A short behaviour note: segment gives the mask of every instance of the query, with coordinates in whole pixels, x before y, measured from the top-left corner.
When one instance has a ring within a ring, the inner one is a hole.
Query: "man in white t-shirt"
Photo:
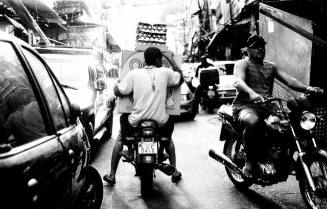
[[[160,136],[170,139],[163,144],[169,156],[169,161],[176,168],[176,161],[174,144],[171,138],[174,127],[174,119],[168,115],[166,111],[166,107],[167,87],[172,87],[181,85],[184,80],[180,69],[172,58],[172,61],[173,70],[162,66],[162,59],[163,55],[159,48],[154,47],[150,47],[145,50],[144,55],[146,66],[140,69],[135,69],[129,72],[121,82],[114,87],[115,96],[124,96],[132,94],[133,98],[133,108],[131,114],[122,114],[120,118],[121,130],[112,153],[111,170],[110,174],[105,175],[103,179],[112,185],[115,184],[115,175],[119,160],[119,153],[122,149],[123,145],[122,141],[127,136],[131,136],[139,121],[143,119],[153,119],[158,123]],[[175,182],[181,179],[181,174],[177,169],[172,176],[172,181]]]

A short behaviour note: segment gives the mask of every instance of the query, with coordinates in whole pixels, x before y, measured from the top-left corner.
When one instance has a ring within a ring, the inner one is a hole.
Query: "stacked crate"
[[[167,25],[165,24],[151,24],[147,23],[139,22],[137,26],[136,35],[136,50],[139,51],[143,51],[147,48],[151,46],[154,46],[160,49],[161,49],[161,51],[165,52],[169,49],[168,48],[166,44],[167,38]]]

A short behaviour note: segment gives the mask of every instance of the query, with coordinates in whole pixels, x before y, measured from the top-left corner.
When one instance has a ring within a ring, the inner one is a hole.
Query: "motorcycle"
[[[220,106],[220,103],[218,91],[219,77],[219,73],[217,69],[212,67],[210,67],[200,71],[199,82],[199,83],[193,82],[196,87],[198,87],[200,83],[201,87],[201,89],[199,95],[199,103],[202,109],[207,111],[207,112],[211,114],[214,113],[214,109]]]
[[[173,165],[165,163],[164,162],[169,156],[164,152],[164,148],[162,144],[166,140],[170,140],[167,138],[159,136],[157,129],[158,129],[157,123],[153,120],[143,120],[139,122],[139,123],[133,136],[126,137],[125,144],[127,146],[131,149],[132,153],[132,157],[131,159],[125,155],[123,155],[123,162],[128,162],[132,164],[135,168],[136,172],[136,176],[140,177],[141,194],[145,196],[151,193],[153,186],[154,171],[158,169],[170,177],[175,171],[175,167]]]
[[[268,98],[261,102],[264,104],[275,104],[277,108],[264,120],[264,139],[267,144],[265,159],[257,174],[249,177],[242,172],[246,159],[245,144],[242,135],[242,129],[238,123],[232,116],[231,106],[224,105],[217,111],[218,119],[222,122],[222,126],[220,140],[225,141],[223,151],[223,153],[217,153],[211,149],[209,151],[209,156],[223,164],[230,180],[239,188],[247,188],[254,184],[265,186],[276,184],[283,181],[286,181],[289,175],[296,175],[301,193],[307,207],[312,209],[327,208],[327,152],[318,146],[316,140],[313,135],[313,130],[319,119],[312,111],[312,102],[314,98],[308,94],[304,94],[298,97],[288,100],[284,100],[276,97]]]

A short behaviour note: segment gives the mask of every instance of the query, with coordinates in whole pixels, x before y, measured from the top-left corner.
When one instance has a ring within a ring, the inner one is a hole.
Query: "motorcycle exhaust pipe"
[[[210,149],[209,152],[209,156],[220,163],[221,163],[234,171],[239,174],[244,178],[248,178],[243,174],[243,171],[228,157],[225,154],[221,153],[217,154],[214,150]]]

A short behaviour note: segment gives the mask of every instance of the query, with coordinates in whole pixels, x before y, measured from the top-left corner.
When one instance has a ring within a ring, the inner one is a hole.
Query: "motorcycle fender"
[[[143,154],[139,154],[138,159],[138,164],[154,164],[156,160],[156,155],[149,154],[145,155]]]
[[[226,120],[220,120],[222,124],[220,136],[220,141],[224,141],[229,139],[237,135],[236,131],[235,130],[231,124]]]

